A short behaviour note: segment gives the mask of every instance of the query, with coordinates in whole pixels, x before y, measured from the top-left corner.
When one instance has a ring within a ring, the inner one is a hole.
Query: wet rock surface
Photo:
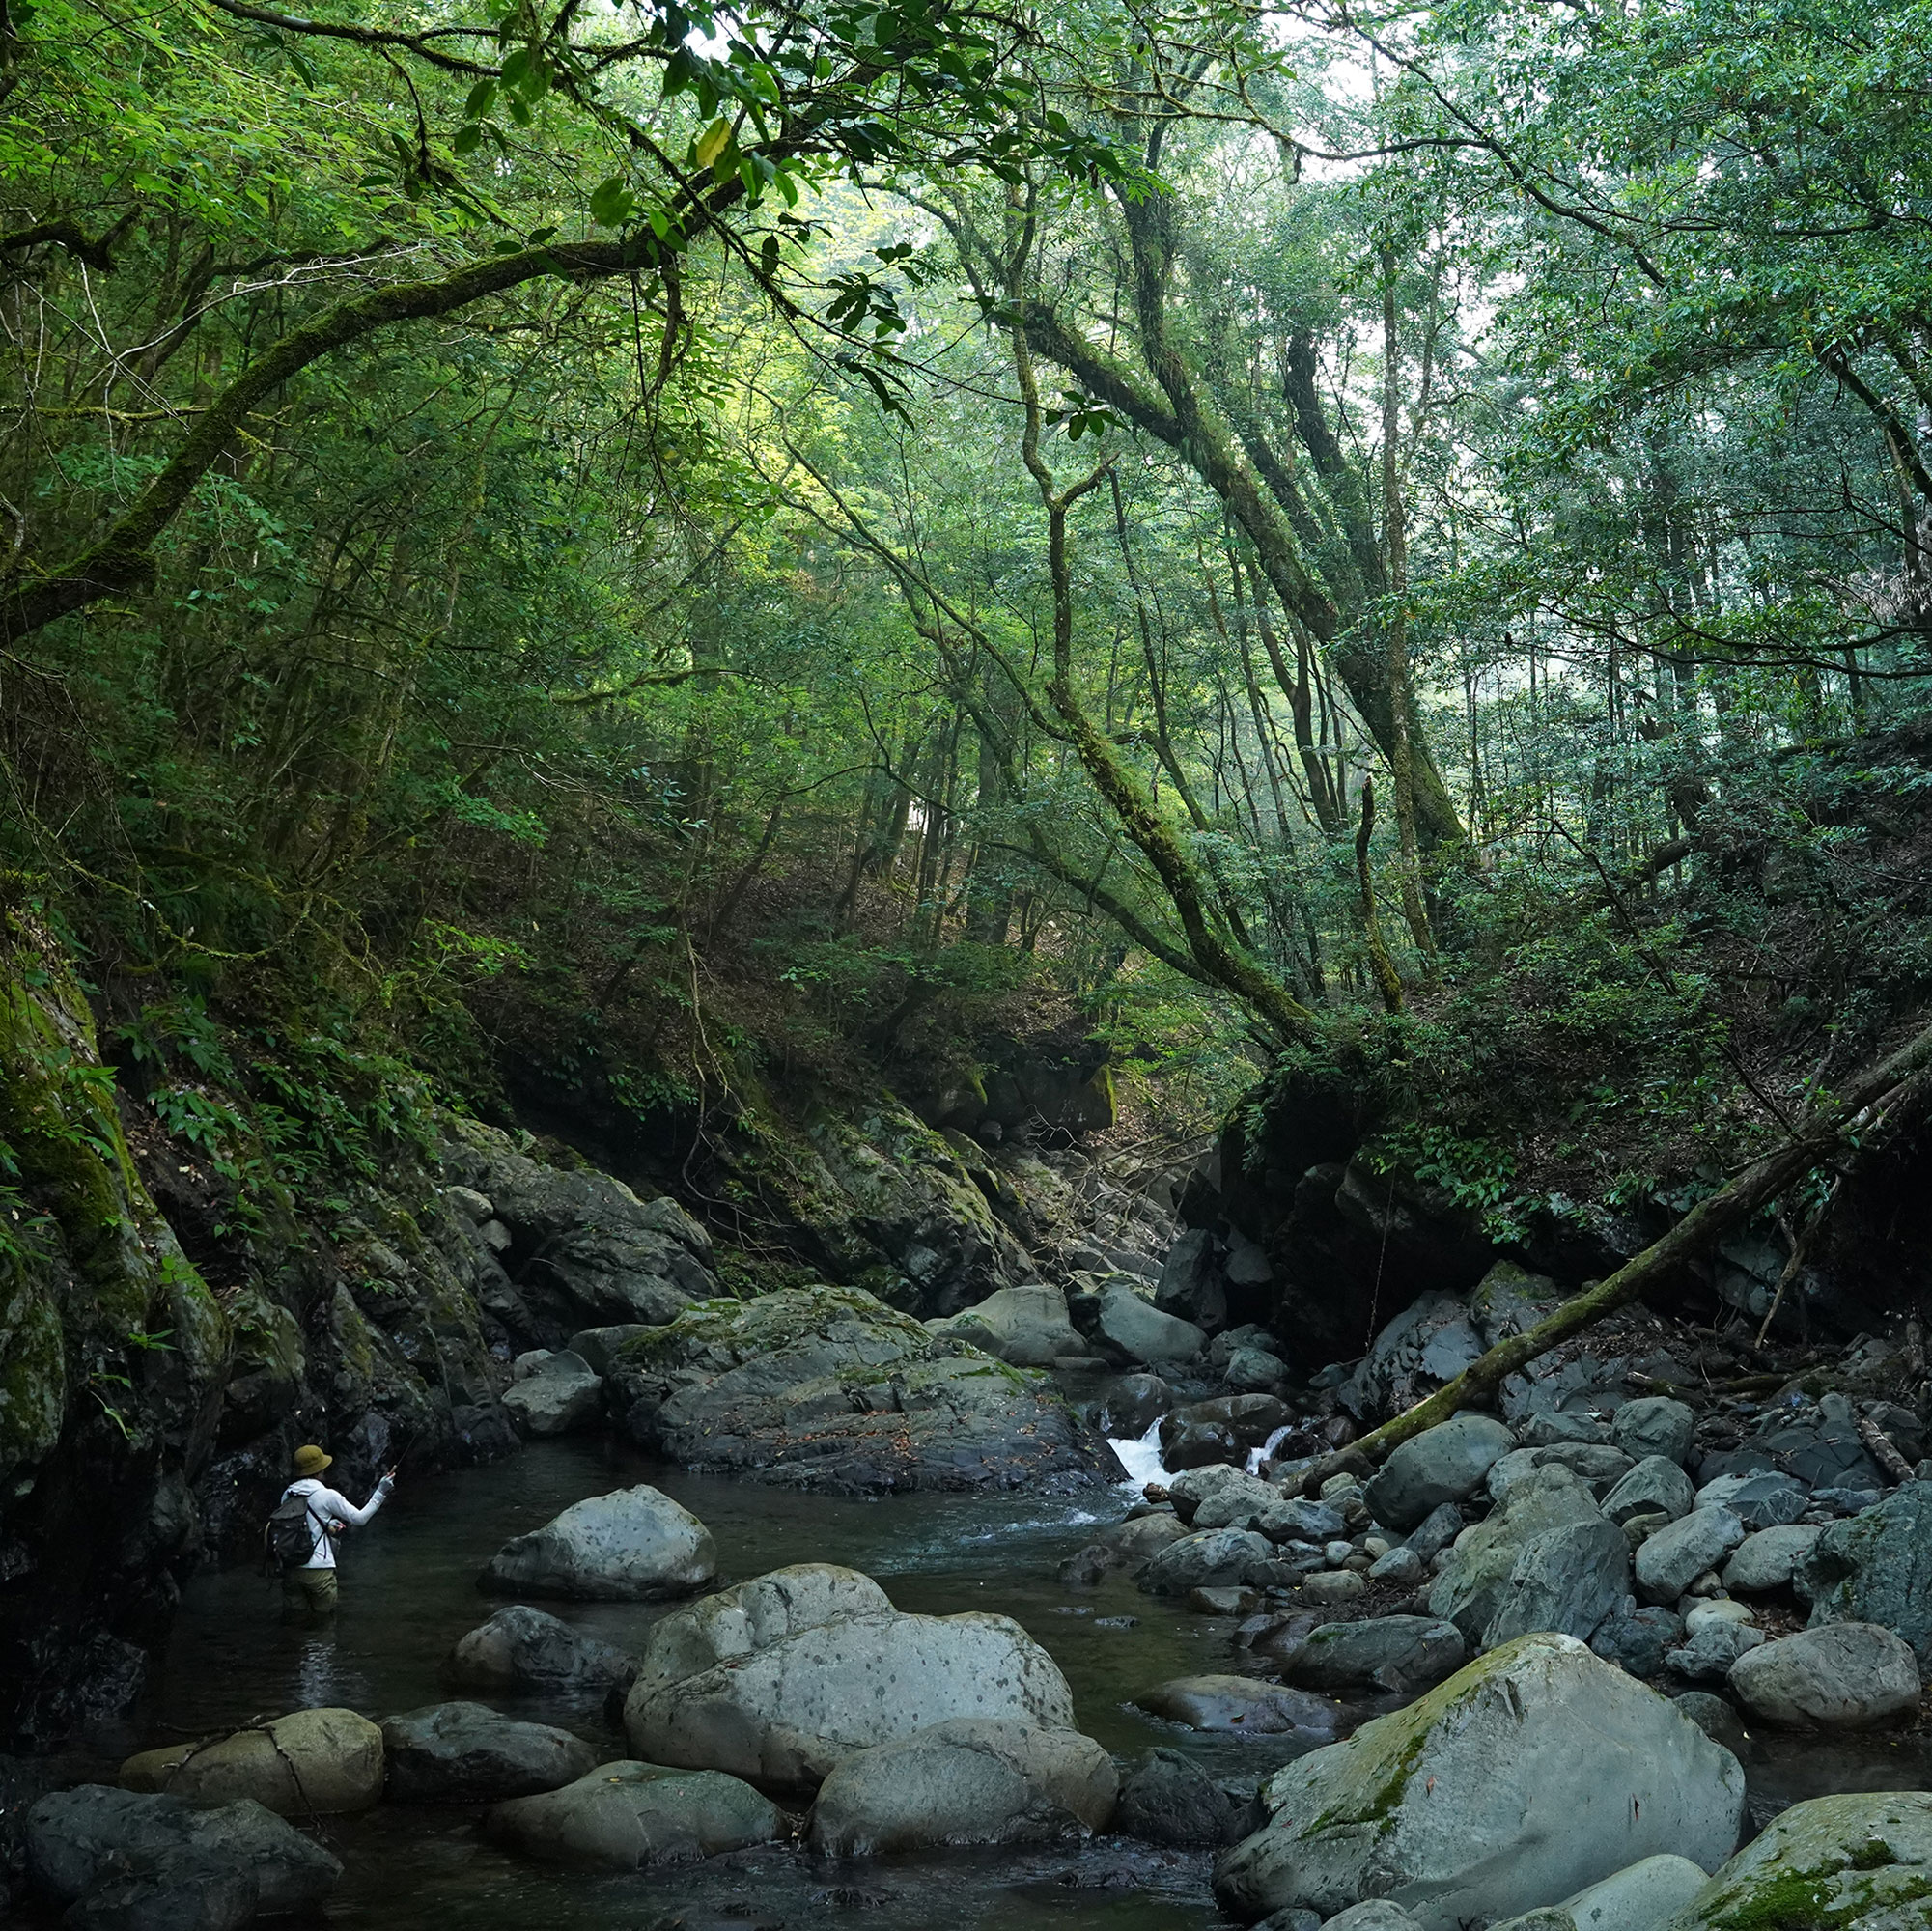
[[[476,1702],[451,1702],[389,1717],[380,1726],[387,1758],[387,1794],[392,1800],[447,1803],[493,1802],[555,1789],[588,1775],[597,1765],[597,1753],[590,1745],[567,1731],[546,1724],[515,1721]]]
[[[547,1524],[507,1543],[484,1569],[479,1586],[495,1592],[603,1601],[645,1601],[685,1595],[704,1586],[715,1574],[715,1551],[710,1532],[696,1517],[655,1488],[641,1485],[574,1504]]]

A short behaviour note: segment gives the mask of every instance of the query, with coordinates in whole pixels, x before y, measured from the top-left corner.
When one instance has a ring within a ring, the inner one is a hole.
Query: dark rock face
[[[1179,1848],[1213,1848],[1230,1840],[1237,1818],[1231,1798],[1191,1760],[1174,1749],[1156,1748],[1146,1751],[1122,1787],[1113,1822],[1117,1832],[1153,1843]]]
[[[1423,1295],[1380,1331],[1363,1361],[1338,1391],[1342,1405],[1359,1419],[1378,1421],[1415,1404],[1472,1363],[1485,1349],[1466,1302],[1455,1295],[1433,1292]]]
[[[734,1469],[762,1479],[848,1494],[912,1489],[968,1490],[1118,1479],[1118,1465],[1105,1442],[1075,1415],[1043,1375],[1013,1368],[928,1329],[859,1290],[816,1287],[780,1291],[744,1303],[713,1301],[621,1350],[608,1379],[614,1402],[638,1443],[686,1465]]]
[[[1812,1601],[1812,1626],[1845,1621],[1877,1624],[1897,1633],[1912,1647],[1921,1671],[1932,1674],[1932,1482],[1912,1482],[1901,1487],[1876,1506],[1824,1528],[1800,1570]]]
[[[612,1688],[628,1688],[636,1673],[636,1660],[615,1647],[581,1634],[558,1617],[526,1606],[504,1608],[458,1641],[445,1667],[448,1679],[462,1686],[506,1691],[539,1688],[601,1693]]]

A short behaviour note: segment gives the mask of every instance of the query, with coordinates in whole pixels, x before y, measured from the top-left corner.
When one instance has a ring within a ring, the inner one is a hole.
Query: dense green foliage
[[[1406,1122],[1392,1145],[1489,1213],[1526,1193],[1695,1187],[1924,998],[1932,957],[1922,821],[1932,401],[1923,6],[1658,0],[1632,11],[1469,0],[1428,14],[812,5],[728,11],[340,0],[315,18],[234,0],[182,0],[135,18],[87,0],[11,0],[0,23],[0,864],[79,944],[156,1117],[250,1194],[354,1171],[406,1127],[405,1065],[487,1106],[514,1067],[600,1095],[675,1149],[784,1081],[942,1091],[1011,1042],[1101,1041],[1138,1108],[1196,1132],[1283,1046],[1353,1067]]]

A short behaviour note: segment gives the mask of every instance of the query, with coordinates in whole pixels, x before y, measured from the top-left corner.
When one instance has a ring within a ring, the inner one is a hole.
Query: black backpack
[[[286,1493],[265,1525],[263,1565],[266,1572],[276,1573],[308,1564],[317,1550],[317,1524],[304,1496]]]

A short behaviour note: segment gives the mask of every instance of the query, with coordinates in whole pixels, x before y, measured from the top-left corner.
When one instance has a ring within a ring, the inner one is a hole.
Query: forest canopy
[[[198,1016],[320,1015],[485,1105],[513,1051],[650,1116],[742,1104],[764,1077],[967,1078],[990,1032],[1045,1026],[1096,1042],[1147,1104],[1197,1131],[1283,1052],[1407,1094],[1416,1156],[1486,1205],[1524,1183],[1611,1189],[1723,1159],[1869,1050],[1932,972],[1916,798],[1924,789],[1932,415],[1928,9],[1823,0],[1353,6],[560,5],[330,0],[314,15],[240,0],[7,0],[0,20],[0,833],[10,886],[70,933],[168,1078],[189,1091]],[[1536,1133],[1505,1157],[1494,1128],[1511,1114]]]

